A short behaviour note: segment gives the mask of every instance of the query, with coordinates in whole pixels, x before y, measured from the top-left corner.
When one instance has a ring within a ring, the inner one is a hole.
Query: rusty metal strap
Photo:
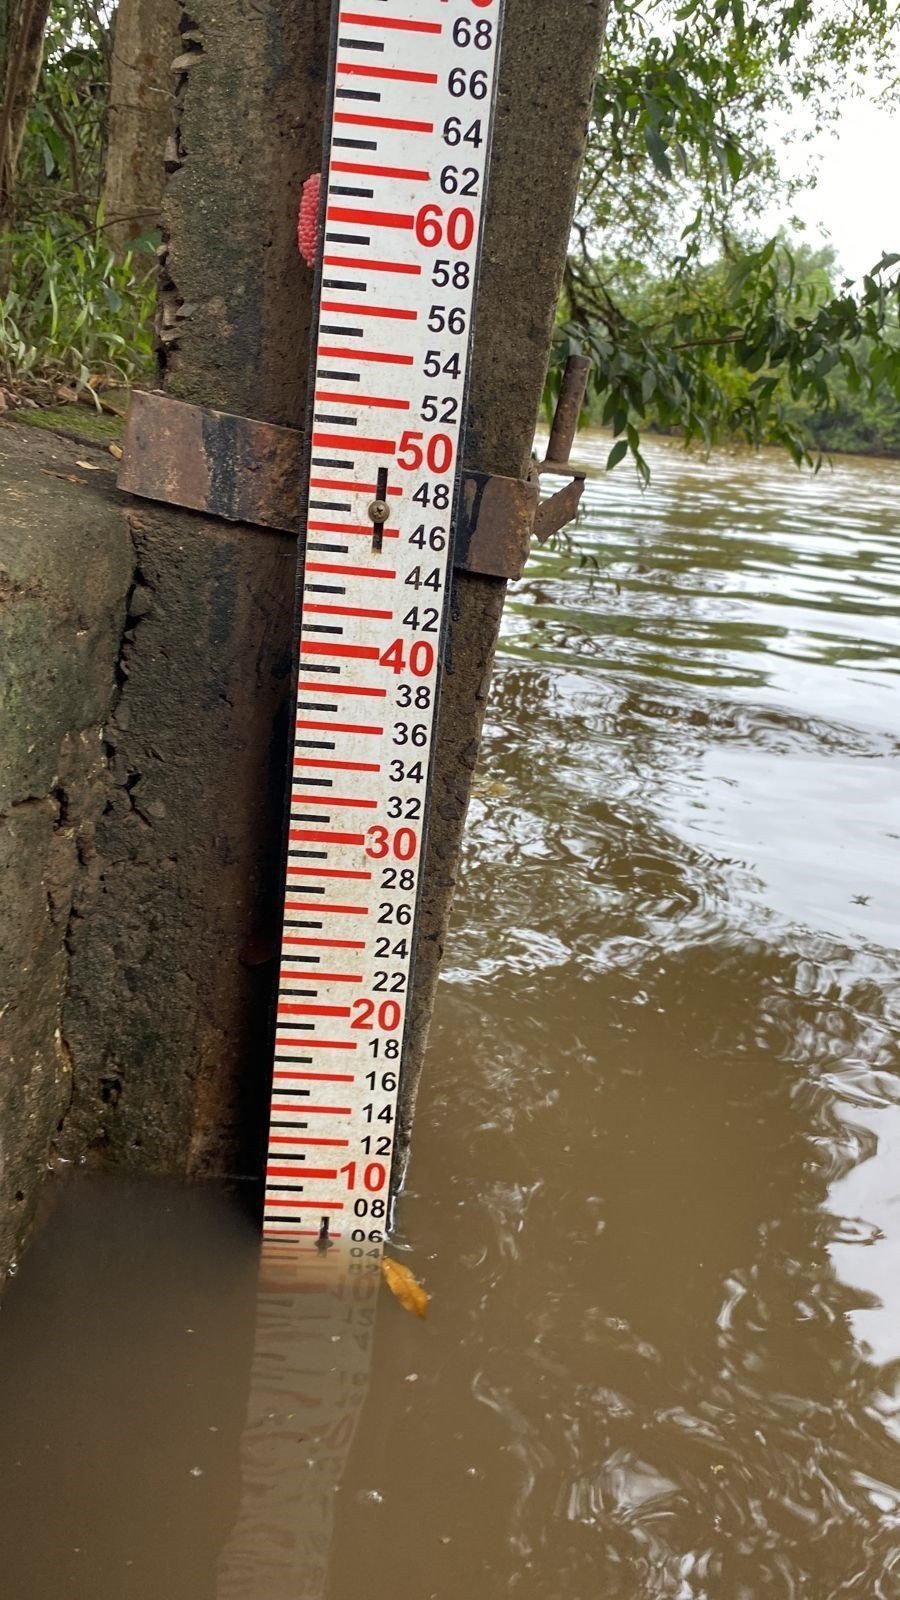
[[[129,493],[229,520],[296,533],[301,501],[302,435],[296,430],[179,401],[161,393],[134,391],[123,440],[123,457],[118,475],[119,488]],[[539,500],[539,483],[464,471],[453,565],[478,574],[509,579],[520,577],[527,559]]]
[[[302,437],[295,430],[179,401],[161,393],[133,391],[123,441],[123,457],[117,479],[120,490],[230,520],[296,533],[301,489]]]
[[[477,473],[463,469],[462,489],[455,533],[454,566],[483,575],[514,579],[522,576],[528,557],[540,496],[539,482]]]

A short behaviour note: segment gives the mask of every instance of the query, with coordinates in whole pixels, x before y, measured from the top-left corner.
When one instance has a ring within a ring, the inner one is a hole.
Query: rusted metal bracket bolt
[[[374,523],[379,524],[383,524],[388,520],[389,512],[389,508],[386,502],[377,498],[371,502],[368,508],[368,517]]]

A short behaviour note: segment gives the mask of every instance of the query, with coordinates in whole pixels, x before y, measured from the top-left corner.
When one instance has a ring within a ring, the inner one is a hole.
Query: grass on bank
[[[100,383],[125,386],[150,375],[153,368],[152,319],[156,295],[156,277],[145,239],[118,261],[104,238],[101,222],[87,230],[73,219],[61,216],[20,227],[0,238],[0,381],[14,396],[23,394],[46,403],[59,398],[54,391],[60,386],[85,392]]]

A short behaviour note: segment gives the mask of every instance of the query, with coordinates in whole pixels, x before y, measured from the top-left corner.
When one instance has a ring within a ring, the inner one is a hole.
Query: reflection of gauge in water
[[[325,1594],[336,1496],[367,1391],[379,1280],[379,1262],[351,1256],[349,1248],[334,1243],[322,1250],[316,1241],[305,1244],[268,1242],[262,1248],[256,1331],[246,1423],[241,1446],[241,1501],[234,1528],[220,1561],[216,1600],[322,1600]]]

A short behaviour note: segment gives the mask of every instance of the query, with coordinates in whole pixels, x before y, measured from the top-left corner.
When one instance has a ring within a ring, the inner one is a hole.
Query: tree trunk
[[[3,99],[0,109],[0,232],[10,225],[14,212],[16,176],[27,121],[39,80],[42,61],[44,35],[50,8],[50,0],[0,0],[0,67],[2,71]]]
[[[174,79],[172,63],[181,48],[178,24],[181,11],[179,0],[120,0],[115,20],[108,120],[108,141],[103,199],[107,238],[117,253],[124,254],[132,240],[152,229],[158,222],[165,179],[165,147],[172,127]]]

